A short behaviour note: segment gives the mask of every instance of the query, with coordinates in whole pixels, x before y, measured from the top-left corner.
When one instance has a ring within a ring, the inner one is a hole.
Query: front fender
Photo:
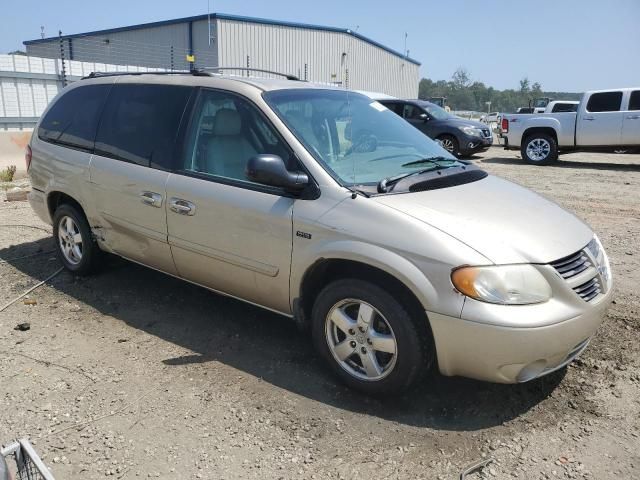
[[[438,291],[434,285],[418,266],[405,257],[386,248],[356,240],[343,239],[328,243],[315,245],[299,253],[299,257],[292,263],[291,282],[291,299],[300,298],[302,284],[305,274],[319,262],[323,260],[332,259],[347,260],[361,263],[382,270],[397,279],[410,289],[425,309],[438,310],[441,305],[447,303],[452,307],[448,312],[459,315],[462,308],[463,300],[460,296],[458,305],[453,306],[450,302],[444,302],[437,300],[442,293]],[[452,292],[447,292],[456,297]]]

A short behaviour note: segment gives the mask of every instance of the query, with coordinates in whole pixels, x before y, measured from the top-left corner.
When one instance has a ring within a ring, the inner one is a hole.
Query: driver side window
[[[423,114],[422,110],[414,105],[410,104],[404,104],[403,115],[404,119],[422,119],[421,115]]]
[[[240,181],[249,182],[246,175],[246,166],[249,159],[258,154],[272,154],[280,156],[287,163],[296,163],[288,148],[273,128],[253,105],[236,95],[226,92],[203,90],[200,95],[187,137],[187,146],[183,166],[184,170],[212,175]]]

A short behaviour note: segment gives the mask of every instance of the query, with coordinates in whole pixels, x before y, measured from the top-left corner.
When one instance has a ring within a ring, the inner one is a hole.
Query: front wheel
[[[433,363],[434,351],[426,318],[415,318],[410,315],[406,307],[386,291],[371,283],[356,279],[346,279],[332,282],[321,291],[314,304],[312,314],[312,334],[316,348],[335,373],[349,386],[368,394],[377,395],[397,394],[409,388]]]
[[[460,152],[459,143],[456,137],[449,135],[442,135],[435,140],[446,150],[453,155],[457,157],[461,156]]]
[[[521,151],[522,158],[528,163],[538,165],[548,165],[557,161],[558,157],[557,141],[550,135],[545,133],[538,133],[528,136],[522,144]]]

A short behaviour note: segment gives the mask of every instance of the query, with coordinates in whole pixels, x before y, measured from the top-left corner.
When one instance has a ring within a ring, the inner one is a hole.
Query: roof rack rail
[[[190,71],[187,70],[183,71],[173,71],[139,72],[92,72],[88,75],[82,78],[82,80],[86,79],[97,78],[109,77],[113,76],[142,75],[148,74],[155,75],[182,75],[205,76],[211,76],[211,74],[207,72],[200,70],[192,70]]]
[[[208,70],[212,71],[233,70],[238,70],[252,72],[269,73],[267,74],[278,75],[284,77],[288,80],[299,81],[303,81],[300,78],[292,74],[288,74],[269,70],[263,69],[244,67],[205,67],[200,69],[204,74]]]

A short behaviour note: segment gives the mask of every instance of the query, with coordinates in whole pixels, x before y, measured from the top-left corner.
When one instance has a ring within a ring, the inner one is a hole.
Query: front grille
[[[482,132],[485,138],[486,136],[487,138],[491,136],[491,133],[489,129],[483,129]]]
[[[551,264],[565,280],[571,278],[586,270],[590,265],[591,267],[589,259],[583,250],[552,263]]]
[[[608,289],[609,281],[609,269],[605,254],[595,238],[583,249],[575,253],[555,261],[550,264],[557,272],[570,286],[575,293],[586,302],[591,302],[595,300]]]
[[[573,289],[582,299],[588,302],[592,300],[598,296],[601,292],[601,287],[600,282],[597,277],[595,277],[583,284],[578,286]]]

